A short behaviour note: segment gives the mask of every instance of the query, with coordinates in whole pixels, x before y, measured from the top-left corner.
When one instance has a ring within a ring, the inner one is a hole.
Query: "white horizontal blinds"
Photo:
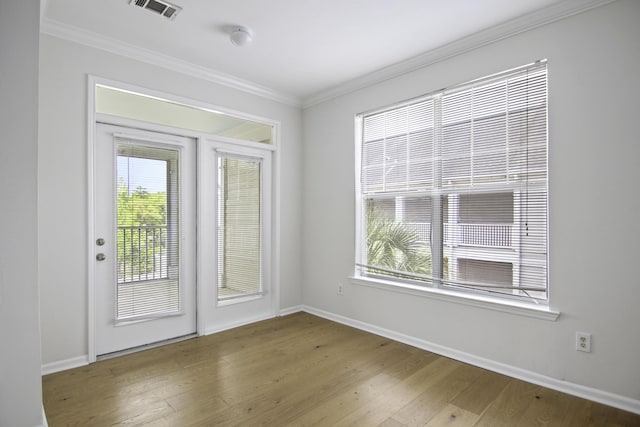
[[[383,274],[443,286],[546,299],[547,277],[546,267],[547,205],[547,92],[546,63],[540,63],[446,90],[416,102],[395,107],[363,117],[361,192],[366,205],[365,221],[379,221],[380,213],[393,224],[413,233],[411,237],[424,265],[421,269],[406,261],[409,257],[398,247],[392,249],[387,235],[387,258],[381,262],[375,249],[380,238],[368,233],[362,270],[365,274]],[[404,269],[403,276],[394,271]]]
[[[116,320],[133,320],[138,318],[155,317],[174,314],[180,311],[179,244],[180,236],[179,215],[178,150],[150,147],[132,140],[117,138],[116,184],[117,218],[117,269]]]
[[[363,124],[362,159],[362,189],[364,193],[370,193],[429,188],[433,186],[434,137],[433,116],[433,99],[428,99],[376,114],[364,117]]]
[[[395,195],[409,191],[434,188],[434,99],[424,99],[412,103],[364,117],[363,124],[361,187],[366,205],[365,220],[366,238],[363,250],[370,273],[410,279],[416,275],[425,276],[420,279],[429,281],[432,274],[431,251],[431,201],[430,197],[408,198]],[[407,213],[411,218],[405,217],[405,201],[408,208]]]
[[[463,88],[444,93],[442,97],[442,190],[449,194],[451,215],[446,226],[443,256],[448,259],[449,275],[444,284],[463,288],[483,289],[488,292],[546,299],[546,285],[547,125],[547,105],[546,64],[539,64],[486,81],[480,81]]]
[[[261,267],[261,175],[262,159],[243,157],[219,153],[218,164],[219,191],[218,196],[218,215],[219,219],[218,230],[218,300],[220,301],[262,294]]]
[[[521,181],[538,178],[546,179],[546,93],[546,64],[540,64],[488,82],[480,81],[469,87],[445,92],[442,97],[442,151],[443,187],[489,183]],[[533,174],[530,178],[522,174]]]

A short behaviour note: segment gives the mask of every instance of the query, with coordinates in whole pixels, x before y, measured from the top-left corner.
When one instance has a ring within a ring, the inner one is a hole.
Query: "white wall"
[[[39,1],[1,1],[0,6],[0,224],[0,367],[0,426],[33,426],[42,424],[42,406],[40,372],[41,355],[40,350],[38,275],[36,267],[37,251],[37,173],[38,111],[38,71]]]
[[[39,240],[41,255],[38,264],[41,288],[42,351],[44,365],[87,356],[87,164],[87,75],[91,74],[279,121],[281,125],[280,155],[281,163],[281,231],[280,308],[297,306],[302,303],[301,278],[301,180],[302,174],[301,113],[298,109],[167,70],[42,34],[40,62],[40,92],[39,195]]]
[[[638,123],[640,116],[640,54],[640,1],[621,0],[443,61],[436,64],[306,109],[303,116],[304,146],[304,305],[402,334],[449,349],[563,382],[568,382],[611,393],[640,410],[640,341],[638,337],[640,288],[637,273],[640,237],[638,185],[640,181]],[[354,114],[523,64],[548,57],[549,83],[550,159],[550,304],[563,314],[554,322],[350,284],[346,278],[354,271]],[[575,331],[584,331],[593,333],[593,353],[575,352]],[[337,282],[347,283],[343,296],[336,295]]]

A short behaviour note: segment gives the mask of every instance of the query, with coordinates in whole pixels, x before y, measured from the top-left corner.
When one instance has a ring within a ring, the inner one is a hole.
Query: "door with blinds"
[[[192,139],[102,124],[96,126],[95,165],[95,251],[96,303],[95,348],[98,356],[196,333],[196,258],[195,143]]]
[[[199,162],[200,175],[198,185],[200,190],[199,269],[205,307],[211,307],[207,312],[207,330],[211,332],[274,316],[274,297],[269,281],[269,272],[271,248],[271,206],[271,150],[207,140],[202,141]]]

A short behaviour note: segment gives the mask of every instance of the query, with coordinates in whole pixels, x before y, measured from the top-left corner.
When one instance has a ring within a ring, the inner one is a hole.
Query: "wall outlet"
[[[591,339],[592,337],[590,333],[580,332],[576,332],[576,350],[578,351],[587,352],[591,352]]]
[[[344,285],[342,283],[338,283],[337,288],[337,292],[339,295],[343,295],[344,289]]]

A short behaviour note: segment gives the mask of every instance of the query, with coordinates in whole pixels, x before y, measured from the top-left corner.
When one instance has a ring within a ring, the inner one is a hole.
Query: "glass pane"
[[[460,289],[546,299],[547,271],[547,138],[546,63],[541,63],[487,79],[447,89],[410,106],[400,104],[362,118],[361,196],[364,203],[359,206],[363,233],[358,261],[361,274],[399,278],[403,281],[420,282]]]
[[[96,90],[96,112],[131,119],[203,132],[228,137],[268,144],[273,144],[272,132],[273,128],[271,125],[252,121],[216,111],[186,105],[123,90],[97,85]]]
[[[434,205],[432,196],[411,196],[397,197],[389,197],[371,198],[366,200],[366,243],[365,248],[366,270],[368,274],[379,276],[396,277],[417,281],[431,283],[433,274],[432,263],[432,240]]]
[[[218,301],[259,294],[262,290],[261,271],[261,163],[260,159],[236,158],[222,155],[218,159],[218,177],[219,181],[218,196]]]
[[[177,201],[179,200],[177,175],[178,151],[154,148],[127,143],[118,144],[116,168],[117,228],[117,319],[121,320],[144,316],[176,313],[180,308],[178,254],[179,231]]]
[[[511,263],[496,261],[489,261],[473,259],[457,258],[458,270],[458,279],[464,282],[473,282],[478,283],[504,285],[511,286],[513,283],[513,266]],[[512,290],[506,290],[502,292],[512,293]],[[499,289],[494,290],[499,292]]]

